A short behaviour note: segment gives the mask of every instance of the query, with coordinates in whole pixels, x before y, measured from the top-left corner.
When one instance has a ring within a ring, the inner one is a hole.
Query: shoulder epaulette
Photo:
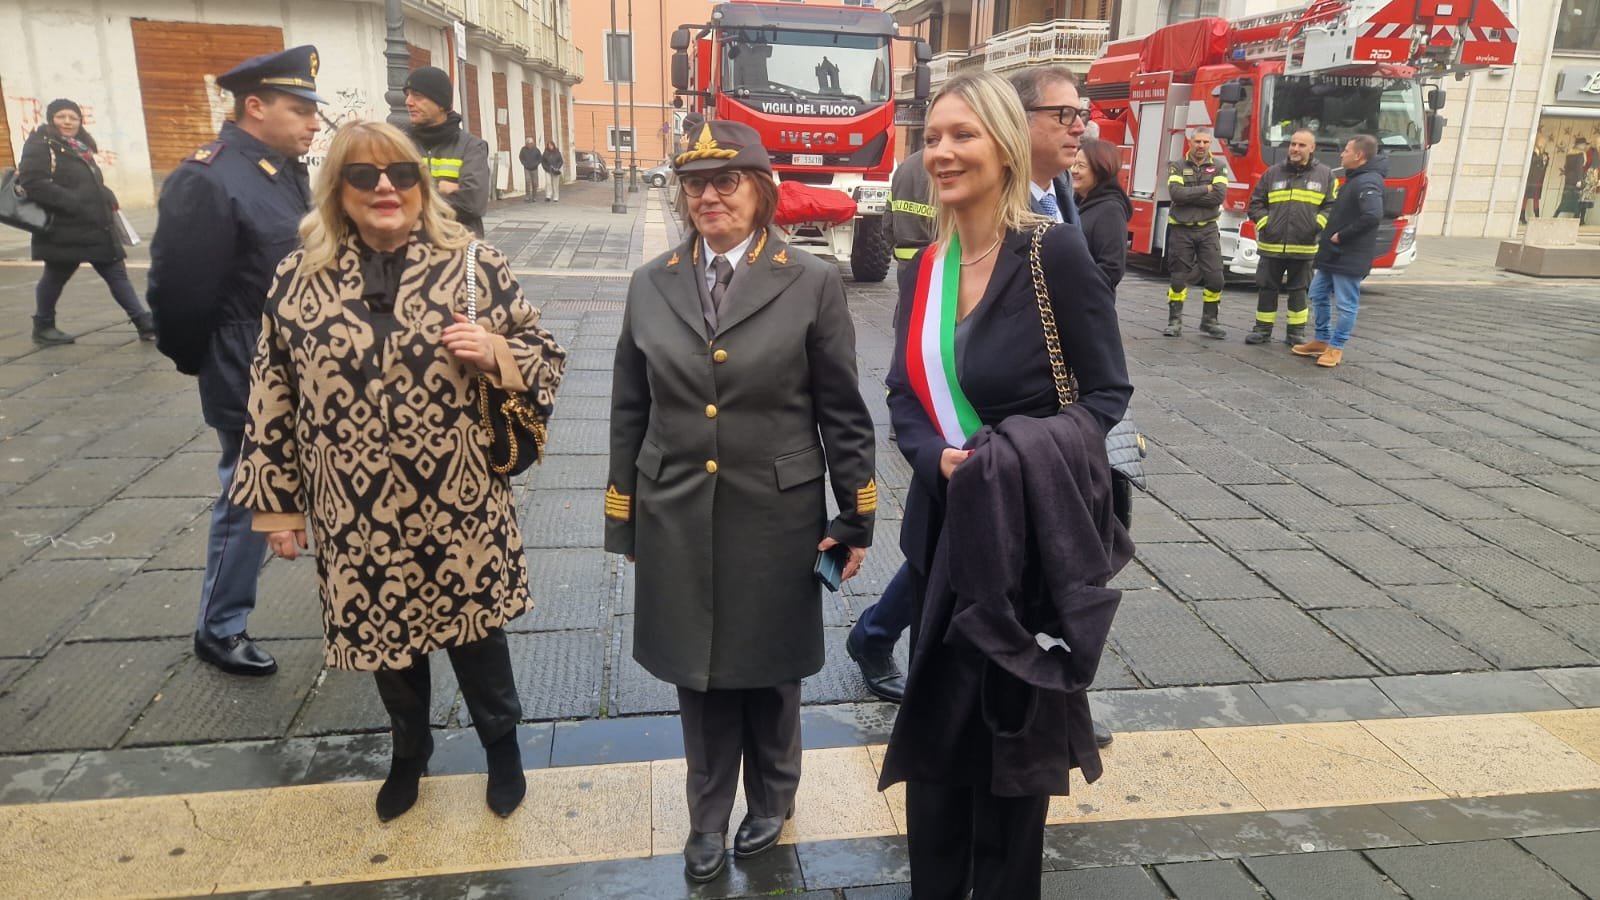
[[[210,166],[224,149],[226,144],[219,140],[199,146],[184,162],[195,162]]]

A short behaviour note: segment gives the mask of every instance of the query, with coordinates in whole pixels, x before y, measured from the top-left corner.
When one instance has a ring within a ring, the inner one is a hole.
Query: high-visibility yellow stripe
[[[1170,175],[1168,183],[1171,184],[1185,184],[1185,179],[1183,175]]]
[[[1258,323],[1269,324],[1275,323],[1277,314],[1276,310],[1263,312],[1258,310],[1255,315],[1255,319]]]
[[[1307,323],[1309,315],[1309,309],[1296,310],[1288,310],[1286,317],[1287,324],[1291,326],[1301,326]]]
[[[459,179],[463,163],[462,159],[439,158],[429,157],[427,161],[429,166],[430,175],[435,178],[446,178]]]
[[[1225,184],[1229,183],[1230,180],[1228,175],[1224,174],[1217,174],[1212,180],[1212,184],[1220,183]]]
[[[896,259],[904,261],[912,259],[920,248],[895,248],[894,255]]]
[[[1283,189],[1268,191],[1268,202],[1274,204],[1284,202],[1304,202],[1320,206],[1326,198],[1326,193],[1296,189]]]
[[[1219,291],[1213,291],[1206,288],[1203,292],[1203,303],[1219,303],[1223,294]]]
[[[1216,222],[1220,216],[1202,221],[1192,222],[1182,222],[1169,215],[1168,224],[1186,227],[1199,227]]]
[[[1325,228],[1328,221],[1328,216],[1319,213],[1316,217],[1316,221],[1320,229],[1321,228]]]
[[[934,212],[931,205],[905,200],[891,200],[890,205],[891,210],[930,219],[934,217]]]
[[[1186,299],[1187,293],[1187,288],[1180,290],[1175,290],[1169,287],[1168,296],[1169,302],[1183,303]]]
[[[1265,227],[1270,218],[1270,214],[1264,216],[1258,221],[1255,224],[1258,232]]]
[[[1258,244],[1260,252],[1271,254],[1314,256],[1318,249],[1316,245],[1270,243],[1262,242]]]

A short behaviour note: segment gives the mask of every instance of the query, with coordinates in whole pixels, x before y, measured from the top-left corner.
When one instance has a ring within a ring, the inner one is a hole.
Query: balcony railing
[[[947,51],[934,55],[929,62],[930,82],[935,85],[941,84],[949,79],[955,72],[961,61],[969,55],[966,50],[959,51]]]
[[[973,52],[971,56],[982,56],[982,65],[986,70],[1002,72],[1029,65],[1049,63],[1089,62],[1097,58],[1109,37],[1110,23],[1102,20],[1058,20],[1025,26],[993,36]]]

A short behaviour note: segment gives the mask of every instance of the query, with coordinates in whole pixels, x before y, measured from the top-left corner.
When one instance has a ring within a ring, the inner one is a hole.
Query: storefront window
[[[1524,223],[1531,218],[1577,218],[1582,228],[1600,228],[1600,212],[1595,209],[1600,189],[1600,118],[1573,118],[1546,116],[1541,119],[1533,153],[1529,166],[1520,218]]]
[[[1600,0],[1563,0],[1554,41],[1554,50],[1559,51],[1587,51],[1600,52]]]

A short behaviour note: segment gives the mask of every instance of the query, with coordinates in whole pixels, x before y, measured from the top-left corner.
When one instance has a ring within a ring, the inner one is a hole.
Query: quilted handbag
[[[491,443],[488,463],[495,473],[507,475],[519,475],[536,462],[541,462],[548,435],[546,423],[549,411],[538,409],[526,394],[494,387],[486,375],[480,372],[477,377],[479,415],[483,426],[490,431]],[[478,244],[475,240],[468,246],[466,279],[468,320],[476,322],[477,276],[477,254]]]
[[[49,230],[51,223],[51,216],[45,209],[26,197],[25,192],[16,184],[17,172],[15,168],[0,169],[0,223],[36,234],[41,234]]]

